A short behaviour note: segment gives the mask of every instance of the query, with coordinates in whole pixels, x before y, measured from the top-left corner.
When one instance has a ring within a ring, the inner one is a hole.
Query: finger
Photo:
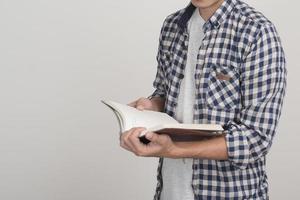
[[[166,140],[165,135],[160,135],[153,132],[147,132],[145,136],[146,138],[152,142],[160,144],[164,144],[165,138]]]
[[[137,103],[137,104],[136,108],[141,111],[143,111],[145,109],[144,105],[140,104]]]
[[[132,107],[136,107],[137,103],[137,99],[136,101],[134,101],[130,103],[127,104],[127,105]]]
[[[125,144],[123,140],[120,141],[120,146],[125,149],[131,152],[133,151]]]
[[[139,137],[140,137],[142,132],[146,131],[146,128],[144,127],[137,127],[130,136],[130,140],[136,142],[141,143]]]
[[[133,144],[133,142],[139,141],[139,136],[142,131],[146,129],[141,127],[137,127],[135,128],[134,128],[128,137],[128,141],[132,144]]]
[[[143,110],[145,109],[145,104],[144,106],[146,98],[142,97],[138,99],[137,100],[132,102],[126,105],[128,105],[132,107],[137,108],[137,109],[142,111]]]
[[[130,150],[130,148],[125,144],[124,139],[126,135],[128,132],[127,131],[125,132],[120,134],[120,146],[127,150]]]
[[[123,137],[123,142],[124,146],[125,146],[131,150],[129,151],[134,151],[134,149],[129,140],[130,135],[131,135],[134,130],[134,128],[131,129],[127,131],[126,132],[123,136],[122,139]]]
[[[125,149],[129,151],[131,151],[131,150],[128,145],[125,144],[124,139],[126,135],[128,132],[127,131],[125,132],[120,134],[120,146]]]
[[[153,110],[154,108],[153,109],[153,104],[151,100],[147,98],[142,98],[142,100],[141,98],[137,104],[137,106],[141,105],[141,108],[139,109],[148,110]]]
[[[141,127],[136,128],[134,131],[133,131],[129,137],[129,142],[133,148],[133,149],[137,155],[141,155],[142,151],[141,153],[142,147],[144,147],[144,144],[141,143],[139,139],[139,136],[141,132],[145,130],[145,128]]]
[[[137,109],[142,111],[145,110],[146,106],[145,108],[146,102],[146,98],[142,98],[144,97],[140,98],[137,100],[136,107]]]

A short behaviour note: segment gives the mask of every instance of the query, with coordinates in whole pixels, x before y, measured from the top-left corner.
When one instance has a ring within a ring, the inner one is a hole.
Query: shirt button
[[[178,78],[181,79],[185,78],[184,77],[184,75],[183,74],[179,74]]]
[[[184,42],[184,49],[187,50],[188,48],[188,41],[186,39]]]
[[[174,107],[178,104],[175,102],[173,102],[172,105]]]

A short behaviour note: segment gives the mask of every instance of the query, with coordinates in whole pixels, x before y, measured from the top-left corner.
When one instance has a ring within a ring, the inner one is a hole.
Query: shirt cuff
[[[248,167],[250,155],[248,140],[247,138],[244,134],[243,136],[243,131],[240,127],[240,126],[234,123],[230,122],[224,126],[225,132],[224,130],[226,142],[227,147],[228,159],[233,165],[234,166],[240,169],[244,169]]]
[[[153,93],[146,98],[151,99],[155,97],[165,98],[165,93],[157,89],[156,89]]]

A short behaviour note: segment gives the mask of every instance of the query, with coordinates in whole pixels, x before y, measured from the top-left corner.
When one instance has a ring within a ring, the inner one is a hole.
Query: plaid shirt
[[[223,124],[225,128],[227,149],[229,158],[223,161],[200,159],[193,159],[193,171],[192,186],[196,199],[268,199],[268,185],[265,167],[266,161],[265,157],[271,146],[281,112],[286,85],[286,77],[285,58],[279,37],[273,24],[261,14],[246,4],[237,0],[226,0],[203,26],[205,36],[199,49],[195,69],[196,98],[194,108],[194,123],[214,123]],[[187,23],[195,8],[191,3],[187,7],[168,16],[162,26],[157,57],[158,64],[156,76],[153,84],[156,90],[148,97],[161,97],[166,98],[164,112],[174,117],[181,80],[184,78],[184,69],[186,64],[188,39]],[[158,200],[163,186],[161,169],[164,158],[160,158],[158,168],[158,182],[154,199]]]

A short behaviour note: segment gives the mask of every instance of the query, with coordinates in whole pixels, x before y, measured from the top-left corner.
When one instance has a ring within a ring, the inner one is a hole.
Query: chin
[[[202,8],[206,8],[210,7],[215,4],[221,1],[224,1],[222,0],[191,0],[191,2],[195,7]]]

